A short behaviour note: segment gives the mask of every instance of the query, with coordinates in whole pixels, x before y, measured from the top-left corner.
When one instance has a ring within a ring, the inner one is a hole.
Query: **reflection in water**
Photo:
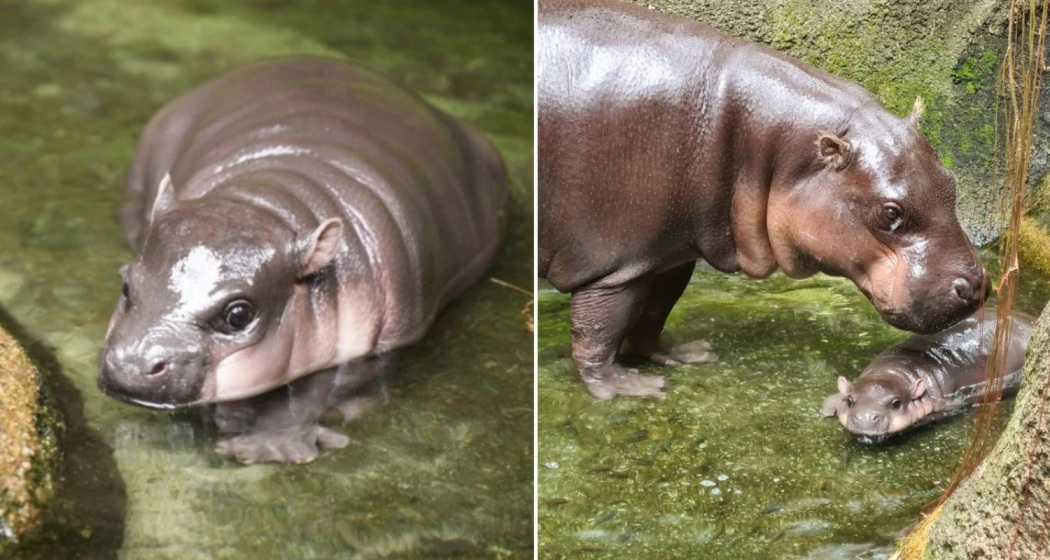
[[[327,413],[340,419],[345,423],[356,419],[389,400],[383,376],[394,363],[392,351],[372,358],[358,360],[306,376],[292,383],[253,398],[215,405],[214,418],[222,438],[217,445],[217,452],[246,464],[270,462],[285,463],[305,463],[315,460],[322,449],[342,449],[350,442],[347,436],[321,424],[322,417]]]

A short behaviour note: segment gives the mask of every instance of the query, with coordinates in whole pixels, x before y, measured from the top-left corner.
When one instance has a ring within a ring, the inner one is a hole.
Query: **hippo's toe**
[[[345,447],[351,440],[345,435],[320,425],[314,425],[251,433],[221,440],[216,444],[216,452],[244,464],[275,463],[298,464],[309,463],[316,459],[322,449],[332,449]]]
[[[598,400],[607,400],[619,396],[662,399],[667,395],[664,393],[665,381],[664,376],[642,375],[635,369],[625,369],[617,365],[613,364],[603,368],[587,371],[582,376],[589,393]]]

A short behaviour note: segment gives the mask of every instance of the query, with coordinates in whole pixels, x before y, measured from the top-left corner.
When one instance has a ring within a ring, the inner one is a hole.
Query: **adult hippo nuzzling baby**
[[[878,355],[856,380],[850,382],[844,377],[838,378],[838,392],[825,399],[821,412],[824,416],[837,418],[845,429],[866,442],[877,442],[908,429],[960,412],[970,405],[980,402],[991,388],[988,379],[988,363],[993,351],[997,320],[993,308],[983,312],[984,318],[970,317],[939,333],[931,335],[916,335]],[[1001,387],[1004,395],[1014,394],[1020,387],[1026,350],[1033,328],[1032,317],[1015,312],[1010,319],[1011,326]]]
[[[539,135],[539,273],[561,291],[571,292],[572,356],[588,391],[596,398],[663,396],[664,378],[626,369],[615,361],[621,346],[664,365],[711,360],[707,347],[695,342],[673,348],[662,348],[659,338],[667,316],[689,281],[697,260],[703,259],[719,270],[763,279],[778,269],[797,279],[819,272],[850,278],[891,325],[917,332],[936,332],[975,312],[988,292],[984,272],[955,215],[955,182],[919,130],[922,102],[903,120],[889,113],[861,87],[756,44],[728,37],[705,25],[637,6],[609,1],[541,0],[536,38]]]
[[[420,339],[446,304],[480,279],[498,249],[508,198],[508,180],[499,153],[479,133],[376,75],[333,59],[301,57],[262,63],[235,71],[170,102],[146,126],[129,179],[128,199],[122,217],[127,239],[139,257],[123,270],[123,292],[108,328],[98,383],[103,392],[127,402],[160,409],[216,403],[220,431],[231,432],[218,448],[244,462],[312,460],[320,448],[346,445],[346,437],[321,427],[317,422],[335,388],[343,394],[380,376],[391,351]],[[338,365],[337,373],[307,376]],[[265,392],[295,382],[287,391]]]

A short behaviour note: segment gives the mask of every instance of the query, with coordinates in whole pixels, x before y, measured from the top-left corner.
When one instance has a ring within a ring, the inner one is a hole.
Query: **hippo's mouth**
[[[103,394],[118,401],[152,410],[163,411],[169,411],[188,406],[167,402],[155,402],[137,398],[114,390],[100,378],[98,383],[98,387]]]
[[[881,434],[855,434],[857,441],[863,444],[874,445],[883,443],[892,437],[895,434],[889,433],[883,433]]]
[[[847,432],[851,435],[855,437],[857,441],[863,444],[879,444],[883,443],[904,431],[905,430],[891,431],[873,431],[852,429],[845,426]]]

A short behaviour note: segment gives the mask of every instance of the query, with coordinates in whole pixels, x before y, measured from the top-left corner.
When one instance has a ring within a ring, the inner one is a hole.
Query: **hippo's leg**
[[[392,362],[392,354],[388,353],[362,363],[357,370],[349,372],[345,370],[337,378],[336,383],[337,389],[333,391],[329,403],[329,408],[325,414],[326,418],[331,416],[345,423],[356,420],[387,404],[389,399],[385,376],[380,375],[389,368]],[[358,382],[362,379],[362,373],[371,380],[362,385]],[[362,368],[371,368],[373,371],[361,372]]]
[[[610,399],[618,395],[638,397],[663,398],[664,377],[641,375],[636,370],[625,368],[615,362],[617,351],[630,325],[637,319],[643,308],[649,285],[649,278],[642,278],[625,285],[607,288],[594,288],[584,289],[573,293],[571,303],[572,337],[573,358],[583,382],[592,396],[601,400]]]
[[[662,365],[680,365],[713,362],[718,358],[711,350],[710,344],[704,341],[693,341],[668,348],[660,339],[667,319],[673,307],[686,288],[695,268],[696,262],[690,261],[653,277],[643,311],[628,333],[627,337],[632,352]]]
[[[334,368],[311,374],[292,383],[254,398],[217,405],[215,418],[221,437],[215,449],[218,453],[246,464],[270,462],[281,463],[307,463],[317,458],[321,450],[345,447],[350,441],[348,436],[320,425],[323,414],[332,407],[340,408],[353,400],[350,394],[380,376],[390,361],[386,359],[377,358],[357,361]],[[359,401],[355,411],[360,413],[363,407]]]

